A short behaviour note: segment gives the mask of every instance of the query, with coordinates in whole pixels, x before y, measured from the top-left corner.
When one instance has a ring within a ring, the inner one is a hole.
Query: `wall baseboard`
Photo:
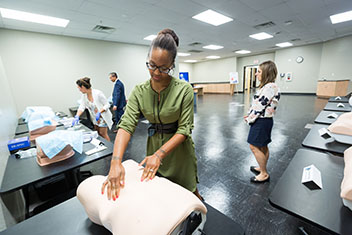
[[[281,92],[282,95],[309,95],[316,96],[316,93],[311,93],[297,92]]]

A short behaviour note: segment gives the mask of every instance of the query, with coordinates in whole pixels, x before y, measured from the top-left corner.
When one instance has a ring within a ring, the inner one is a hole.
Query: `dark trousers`
[[[118,124],[119,121],[124,113],[124,110],[122,109],[118,109],[114,111],[115,116],[114,119],[114,123],[117,124]]]

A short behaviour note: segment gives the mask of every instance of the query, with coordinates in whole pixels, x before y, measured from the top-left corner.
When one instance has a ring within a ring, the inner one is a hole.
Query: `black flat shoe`
[[[260,183],[269,182],[270,180],[270,176],[268,176],[268,178],[264,180],[259,180],[254,176],[250,178],[250,182],[256,183]]]
[[[259,171],[255,169],[257,167],[255,166],[250,166],[250,171],[251,171],[255,174],[257,175],[260,174],[260,171]]]

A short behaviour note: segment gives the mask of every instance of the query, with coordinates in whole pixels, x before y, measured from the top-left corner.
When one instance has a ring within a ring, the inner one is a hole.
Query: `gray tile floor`
[[[268,197],[293,157],[309,130],[304,128],[307,123],[313,123],[315,118],[325,105],[327,100],[317,98],[311,95],[282,95],[275,119],[272,135],[273,142],[269,145],[270,155],[268,169],[271,176],[271,182],[259,185],[250,183],[249,178],[254,175],[248,170],[250,166],[256,164],[254,157],[251,153],[246,141],[249,128],[243,121],[243,117],[246,113],[250,104],[250,96],[246,94],[224,95],[208,94],[198,97],[195,118],[195,128],[193,134],[193,138],[196,148],[196,152],[198,159],[198,172],[200,181],[199,188],[200,192],[208,203],[241,225],[245,230],[247,234],[302,234],[297,227],[303,226],[307,234],[327,234],[320,229],[275,208],[269,204]],[[125,158],[131,158],[139,162],[144,158],[147,135],[146,129],[148,125],[140,123],[128,147]],[[88,166],[95,174],[108,174],[110,157]],[[112,139],[114,139],[114,134],[110,132]]]

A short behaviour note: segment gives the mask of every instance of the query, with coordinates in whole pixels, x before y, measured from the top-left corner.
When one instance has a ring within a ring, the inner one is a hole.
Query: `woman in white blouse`
[[[110,141],[108,134],[108,128],[111,129],[112,125],[112,115],[109,109],[110,105],[104,94],[100,90],[92,89],[90,82],[90,78],[86,77],[76,81],[79,91],[82,92],[81,104],[80,105],[72,125],[78,124],[79,116],[83,113],[85,109],[88,109],[90,116],[92,122],[93,122],[95,130],[97,130],[99,135],[106,139],[106,140]]]
[[[259,81],[261,82],[259,87],[260,89],[255,95],[250,109],[247,116],[244,117],[246,122],[250,125],[250,129],[247,141],[249,144],[250,148],[254,155],[259,166],[251,166],[250,170],[258,176],[251,177],[251,182],[258,183],[269,181],[270,177],[266,168],[269,156],[269,152],[268,145],[271,141],[271,132],[273,124],[273,120],[280,96],[279,87],[274,83],[277,75],[277,69],[275,63],[271,61],[267,61],[260,64],[257,74],[256,75]]]

